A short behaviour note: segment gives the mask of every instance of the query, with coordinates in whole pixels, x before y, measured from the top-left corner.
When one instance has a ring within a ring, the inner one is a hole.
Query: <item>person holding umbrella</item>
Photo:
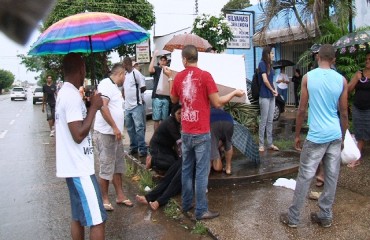
[[[355,132],[354,130],[356,141],[357,139],[357,145],[361,153],[362,152],[365,142],[370,140],[370,103],[369,99],[370,93],[370,51],[366,55],[365,65],[364,69],[357,72],[351,80],[348,86],[348,93],[355,91],[354,96],[354,100],[352,108],[352,116]],[[350,162],[347,166],[351,168],[358,166],[361,162],[361,160]]]
[[[277,77],[277,81],[276,82],[278,83],[277,88],[279,94],[282,95],[285,102],[287,101],[287,95],[288,89],[289,79],[286,73],[285,72],[285,67],[281,67],[280,73]]]

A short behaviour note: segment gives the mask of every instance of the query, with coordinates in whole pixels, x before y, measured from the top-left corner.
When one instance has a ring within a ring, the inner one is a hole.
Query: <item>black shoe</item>
[[[138,153],[138,150],[136,149],[130,149],[128,152],[129,155],[133,155]]]
[[[208,210],[208,211],[204,213],[201,217],[197,217],[196,220],[200,220],[211,219],[215,218],[219,216],[219,212],[215,212],[211,211]]]
[[[297,224],[291,223],[289,220],[288,213],[281,213],[280,216],[280,220],[281,222],[289,227],[293,228],[297,228]]]
[[[147,152],[142,152],[144,153],[139,153],[139,157],[146,157],[147,156]]]
[[[327,228],[331,226],[332,224],[332,220],[330,219],[320,219],[317,214],[318,213],[311,213],[310,216],[311,216],[311,220],[313,223],[317,223],[321,226],[325,228]]]

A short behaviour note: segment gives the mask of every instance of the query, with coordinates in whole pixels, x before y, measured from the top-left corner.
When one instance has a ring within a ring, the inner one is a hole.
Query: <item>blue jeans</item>
[[[195,214],[197,218],[201,217],[204,213],[208,211],[208,202],[206,192],[208,184],[208,177],[210,169],[211,138],[210,133],[202,134],[188,134],[182,133],[182,157],[183,161],[182,168],[182,207],[184,211],[190,210],[193,202],[193,189],[194,169],[195,171],[195,193],[196,201]]]
[[[277,88],[278,92],[283,98],[285,102],[287,102],[287,98],[288,88],[284,89]]]
[[[288,213],[289,221],[294,224],[298,224],[301,210],[305,203],[306,199],[312,180],[315,176],[317,168],[321,160],[323,161],[324,169],[324,189],[318,201],[318,203],[320,210],[317,216],[321,219],[332,219],[332,207],[335,196],[340,167],[340,162],[341,146],[342,140],[338,139],[327,143],[319,144],[306,140],[304,143],[300,158],[300,165],[292,204],[289,208]]]
[[[147,147],[145,141],[145,121],[143,111],[143,105],[139,105],[134,108],[130,110],[125,110],[125,123],[129,137],[130,137],[130,150],[135,152],[139,151],[140,154],[146,154],[147,152]]]
[[[273,143],[272,134],[272,130],[273,118],[275,107],[275,97],[269,98],[261,98],[260,96],[259,100],[261,117],[259,127],[259,146],[264,146],[264,136],[266,131],[266,133],[267,143],[269,148]]]

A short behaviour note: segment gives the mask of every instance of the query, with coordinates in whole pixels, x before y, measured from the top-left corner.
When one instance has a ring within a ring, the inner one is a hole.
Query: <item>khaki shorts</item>
[[[95,144],[94,150],[98,161],[99,161],[100,167],[99,173],[99,177],[106,180],[112,180],[115,173],[124,173],[124,149],[122,141],[117,141],[114,135],[107,134],[103,134],[97,131],[94,131],[93,139]]]

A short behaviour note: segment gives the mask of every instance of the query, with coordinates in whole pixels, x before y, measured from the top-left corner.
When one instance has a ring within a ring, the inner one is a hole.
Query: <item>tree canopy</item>
[[[6,70],[0,69],[0,95],[2,92],[2,90],[8,88],[13,84],[15,77],[10,71]]]
[[[225,10],[234,9],[243,9],[248,7],[252,5],[251,3],[250,5],[250,0],[229,0],[229,2],[225,4],[223,8],[220,10],[225,14],[228,12]]]
[[[135,22],[146,29],[150,29],[155,22],[154,7],[146,0],[76,0],[72,1],[68,0],[58,0],[54,8],[44,22],[41,31],[43,31],[56,22],[68,16],[83,12],[86,10],[92,12],[108,12],[123,16]],[[61,60],[63,56],[57,55],[42,56],[40,57],[19,55],[22,59],[22,63],[26,66],[29,71],[36,71],[40,72],[39,78],[43,83],[47,74],[51,74],[59,78],[63,78],[61,67]],[[96,78],[101,79],[106,74],[110,64],[108,57],[109,52],[102,53],[94,53]],[[120,56],[131,56],[135,54],[135,44],[120,47],[112,50],[117,50]],[[86,57],[87,78],[91,78],[91,72],[92,60],[89,53]]]

